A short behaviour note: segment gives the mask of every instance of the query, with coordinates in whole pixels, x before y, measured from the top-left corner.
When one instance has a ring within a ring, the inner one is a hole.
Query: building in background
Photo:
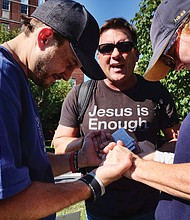
[[[5,30],[12,30],[17,29],[21,27],[20,14],[23,13],[29,16],[30,16],[37,6],[43,3],[45,1],[43,0],[0,0],[0,22],[1,28],[3,28]],[[83,72],[79,69],[78,69],[74,71],[72,75],[72,84],[75,85],[80,83],[84,81],[84,76]]]

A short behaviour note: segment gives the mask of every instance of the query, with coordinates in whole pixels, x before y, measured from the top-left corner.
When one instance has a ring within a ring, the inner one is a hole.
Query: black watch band
[[[92,199],[94,201],[101,197],[105,192],[105,186],[104,188],[102,181],[98,179],[94,173],[90,173],[80,178],[79,180],[84,182],[85,183],[90,187],[92,194],[91,198],[89,199]]]

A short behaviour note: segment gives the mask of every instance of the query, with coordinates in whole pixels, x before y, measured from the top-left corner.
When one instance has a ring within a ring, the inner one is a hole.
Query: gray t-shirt
[[[147,140],[151,141],[152,143],[156,143],[158,133],[160,129],[165,129],[170,127],[174,124],[178,122],[176,111],[173,101],[167,89],[162,86],[160,82],[149,82],[137,74],[138,78],[138,83],[131,89],[123,92],[111,90],[103,81],[98,81],[95,87],[84,117],[82,125],[81,125],[83,133],[86,134],[92,130],[105,129],[112,133],[122,126],[129,132],[134,132],[138,140],[138,141]],[[77,85],[71,90],[63,104],[61,113],[60,124],[69,127],[80,127],[77,119],[78,113],[77,105],[79,85]]]
[[[137,75],[138,80],[136,85],[129,90],[123,91],[121,92],[112,90],[102,81],[98,81],[95,87],[81,126],[83,133],[86,134],[93,130],[102,129],[106,129],[113,133],[114,131],[123,126],[128,132],[133,132],[137,138],[138,141],[148,140],[155,144],[157,141],[157,135],[160,129],[165,129],[172,126],[178,122],[176,111],[173,101],[167,89],[159,82],[151,82],[147,81],[141,76]],[[125,219],[129,216],[146,212],[155,209],[156,205],[157,205],[159,192],[152,188],[145,185],[126,178],[121,178],[121,179],[109,185],[106,189],[106,194],[96,201],[94,202],[86,201],[87,211],[93,215],[101,217],[104,219]],[[78,113],[77,106],[78,94],[79,86],[77,85],[71,90],[63,104],[61,113],[60,124],[69,127],[78,127],[80,126],[77,120]]]

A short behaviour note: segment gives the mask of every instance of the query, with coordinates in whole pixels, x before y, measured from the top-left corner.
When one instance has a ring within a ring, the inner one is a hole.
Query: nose
[[[114,49],[112,53],[111,54],[112,57],[115,58],[119,57],[120,56],[120,52],[118,51],[117,47],[114,47]]]
[[[71,76],[73,71],[74,71],[74,69],[70,69],[70,67],[68,70],[68,67],[65,71],[59,74],[59,79],[64,79],[62,80],[68,81],[69,80]]]

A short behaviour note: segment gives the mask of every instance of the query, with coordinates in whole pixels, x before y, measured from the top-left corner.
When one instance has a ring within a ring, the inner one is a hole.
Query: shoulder
[[[67,101],[73,99],[76,101],[74,102],[80,102],[76,100],[81,100],[82,98],[82,101],[85,97],[91,90],[90,88],[92,88],[93,90],[94,84],[91,82],[95,80],[89,80],[84,82],[83,82],[74,86],[70,91],[67,96],[65,100]]]
[[[5,90],[7,94],[9,94],[8,89],[8,88],[11,90],[21,87],[19,88],[26,86],[24,85],[28,86],[29,85],[28,80],[25,75],[23,71],[16,61],[14,59],[12,56],[5,48],[1,47],[0,48],[0,87],[1,91]]]
[[[159,100],[163,100],[165,102],[173,102],[172,100],[172,96],[166,87],[159,81],[154,82],[148,81],[141,76],[140,75],[136,75],[138,76],[137,90],[141,97],[147,98],[153,100],[154,102],[158,102]]]
[[[145,84],[151,87],[160,87],[160,88],[164,87],[162,83],[159,81],[149,81],[147,80],[142,76],[138,74],[136,74],[138,79],[140,82]]]
[[[92,86],[95,86],[96,85],[98,81],[97,80],[93,80],[92,79],[88,80],[84,82],[83,82],[78,85],[80,89],[82,87],[83,88],[87,87],[88,88]]]
[[[78,85],[78,89],[80,94],[78,95],[83,94],[87,94],[92,92],[90,91],[93,91],[96,86],[98,82],[97,80],[90,80],[86,81]]]
[[[152,91],[152,93],[162,92],[166,93],[164,92],[168,92],[168,89],[159,81],[150,81],[146,80],[143,76],[139,75],[137,75],[138,77],[138,81],[140,82],[139,84],[141,85],[149,91]]]

